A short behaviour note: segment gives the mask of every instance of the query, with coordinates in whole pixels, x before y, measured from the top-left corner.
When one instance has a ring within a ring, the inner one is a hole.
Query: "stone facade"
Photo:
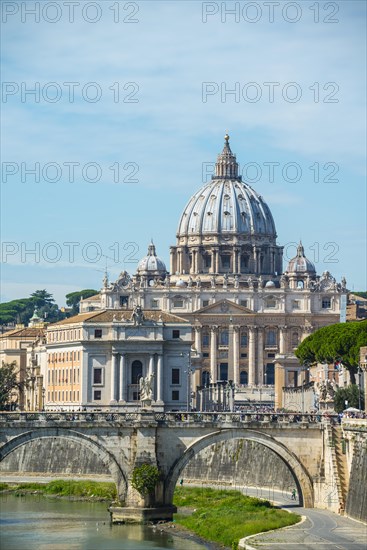
[[[278,388],[278,405],[282,407],[281,386],[298,385],[305,379],[293,351],[305,337],[318,328],[339,322],[346,303],[346,281],[336,282],[329,271],[317,276],[314,264],[306,258],[302,244],[298,245],[297,252],[283,273],[283,248],[277,244],[275,224],[269,208],[260,195],[242,180],[238,173],[238,165],[226,134],[224,148],[217,161],[215,175],[188,202],[179,221],[175,244],[170,251],[170,274],[156,253],[155,246],[151,243],[146,257],[141,260],[134,276],[123,271],[116,282],[110,283],[106,275],[100,293],[81,302],[80,313],[104,309],[115,310],[134,307],[138,303],[143,309],[162,310],[187,319],[191,325],[195,359],[191,362],[195,368],[193,386],[199,387],[225,380],[231,380],[237,385],[259,386],[273,384]],[[275,384],[276,372],[280,375],[279,382]]]
[[[135,410],[143,404],[148,404],[158,411],[186,409],[188,405],[190,381],[190,369],[191,327],[187,321],[174,315],[158,311],[138,310],[113,311],[109,310],[79,315],[51,325],[47,331],[47,356],[46,409],[78,410],[83,407],[112,410],[117,407]]]

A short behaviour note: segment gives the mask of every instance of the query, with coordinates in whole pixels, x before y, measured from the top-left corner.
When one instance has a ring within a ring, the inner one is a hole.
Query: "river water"
[[[107,503],[94,503],[43,497],[39,495],[27,495],[20,497],[12,495],[1,495],[0,500],[0,546],[1,550],[154,550],[159,550],[169,548],[177,550],[203,550],[205,546],[190,540],[176,537],[160,531],[158,525],[154,531],[151,527],[139,525],[111,525],[109,521],[109,514],[107,510]]]

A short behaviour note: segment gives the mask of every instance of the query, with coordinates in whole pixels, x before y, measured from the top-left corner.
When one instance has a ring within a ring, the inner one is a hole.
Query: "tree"
[[[17,378],[17,365],[15,361],[11,363],[6,363],[2,362],[2,365],[0,369],[0,411],[10,407],[12,393],[15,389],[19,390],[23,385],[23,383],[19,382]]]
[[[359,408],[364,409],[364,393],[356,384],[352,384],[346,387],[338,388],[334,396],[334,407],[337,413],[339,413],[349,407]],[[348,403],[346,406],[346,402]]]
[[[352,384],[356,383],[355,376],[359,364],[360,346],[367,346],[367,321],[336,324],[321,328],[309,336],[300,344],[295,353],[302,364],[307,365],[315,364],[319,362],[333,363],[340,361],[348,370],[350,374]]]
[[[160,475],[158,468],[155,466],[147,463],[143,463],[142,465],[135,467],[133,473],[131,483],[134,488],[142,495],[147,495],[153,493],[157,483],[159,481]]]
[[[72,315],[78,314],[79,310],[79,304],[81,299],[90,297],[98,293],[99,292],[93,289],[83,289],[85,290],[77,291],[73,292],[66,295],[66,302],[67,306],[72,307]]]
[[[31,294],[31,298],[32,298],[35,305],[38,308],[46,306],[52,306],[55,302],[55,301],[52,295],[44,289],[42,290],[37,290]]]

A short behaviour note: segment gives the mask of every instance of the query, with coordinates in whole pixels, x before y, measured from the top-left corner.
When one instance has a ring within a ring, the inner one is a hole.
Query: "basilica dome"
[[[274,221],[269,208],[261,196],[242,180],[238,173],[238,165],[229,145],[229,136],[226,134],[224,148],[217,160],[215,174],[210,182],[205,185],[191,197],[182,214],[178,228],[177,237],[189,237],[195,235],[217,235],[244,234],[250,236],[264,236],[276,239],[276,231]]]
[[[316,270],[314,264],[309,260],[307,258],[304,253],[304,248],[301,242],[300,242],[297,249],[297,255],[289,261],[286,271],[287,273],[310,274],[315,274]]]
[[[162,274],[167,272],[165,264],[156,254],[155,246],[152,241],[148,248],[148,252],[146,256],[141,259],[138,264],[137,271],[138,274],[155,274],[162,273]]]

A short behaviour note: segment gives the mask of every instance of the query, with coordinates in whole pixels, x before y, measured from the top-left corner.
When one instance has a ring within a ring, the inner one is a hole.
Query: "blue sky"
[[[274,23],[265,2],[237,3],[241,11],[235,16],[221,12],[221,2],[112,2],[108,1],[77,4],[72,23],[65,2],[42,2],[38,22],[30,12],[35,2],[3,2],[2,45],[2,223],[2,301],[23,297],[40,288],[48,288],[61,306],[66,293],[84,288],[100,288],[106,258],[112,280],[123,268],[132,273],[153,237],[159,255],[169,264],[169,246],[174,244],[179,217],[191,195],[203,184],[203,173],[223,147],[223,134],[228,131],[245,179],[266,199],[275,219],[279,244],[285,245],[285,259],[295,254],[295,244],[301,237],[308,257],[315,262],[318,274],[327,269],[339,280],[345,274],[350,289],[366,289],[365,82],[365,2],[299,2],[274,5]],[[230,10],[236,2],[222,3]],[[26,172],[36,165],[36,175]],[[270,178],[270,162],[274,169],[274,178]],[[25,91],[34,88],[36,95]]]

